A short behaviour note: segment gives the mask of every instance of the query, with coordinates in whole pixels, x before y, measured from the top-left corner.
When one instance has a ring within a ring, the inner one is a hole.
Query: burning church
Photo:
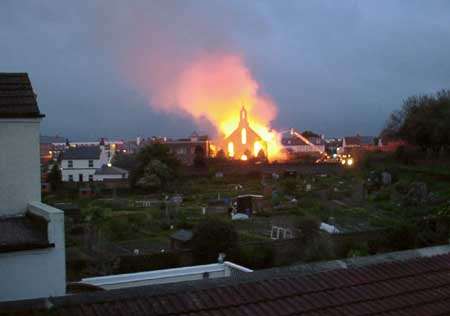
[[[226,153],[227,157],[234,159],[248,160],[252,157],[257,157],[260,152],[266,155],[267,151],[267,144],[261,136],[252,129],[249,123],[246,110],[243,105],[240,112],[240,118],[238,126],[231,134],[225,137],[223,147]]]

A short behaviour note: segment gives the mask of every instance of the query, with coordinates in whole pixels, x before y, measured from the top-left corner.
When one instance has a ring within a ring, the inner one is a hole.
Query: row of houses
[[[74,283],[66,283],[64,212],[41,202],[39,167],[39,133],[40,123],[44,116],[38,108],[36,98],[27,74],[0,73],[0,148],[7,148],[0,157],[0,315],[180,315],[231,314],[261,315],[276,314],[333,314],[446,315],[450,315],[450,247],[446,245],[364,257],[295,265],[255,271],[224,260],[225,254],[219,253],[217,263],[205,265],[86,278]],[[189,233],[183,232],[175,238],[187,240],[191,237]],[[279,237],[280,231],[277,227],[273,237]],[[102,150],[93,150],[100,159]],[[89,164],[90,154],[82,157]]]

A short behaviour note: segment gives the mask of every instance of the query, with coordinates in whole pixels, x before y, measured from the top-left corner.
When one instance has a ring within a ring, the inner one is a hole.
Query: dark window
[[[70,160],[68,162],[68,168],[73,168],[73,162],[74,161]]]
[[[93,180],[93,175],[89,175],[89,182],[92,182]]]
[[[92,168],[94,165],[93,160],[89,160],[89,168]]]
[[[79,182],[83,182],[83,174],[79,174]]]
[[[69,175],[69,181],[72,182],[73,182],[73,175]]]

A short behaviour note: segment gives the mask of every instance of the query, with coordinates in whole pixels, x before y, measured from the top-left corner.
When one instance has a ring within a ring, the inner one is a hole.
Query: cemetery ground
[[[337,168],[335,172],[311,174],[263,174],[254,172],[246,175],[235,175],[192,177],[177,180],[171,192],[148,194],[128,190],[121,192],[101,192],[94,197],[80,199],[76,193],[67,191],[45,197],[46,202],[66,209],[66,238],[68,273],[69,280],[77,280],[85,276],[173,267],[190,261],[187,251],[175,251],[171,249],[170,236],[179,229],[192,230],[202,220],[208,217],[217,217],[232,223],[238,233],[240,249],[239,255],[227,254],[230,260],[255,268],[262,268],[314,260],[364,255],[381,252],[419,247],[448,242],[448,217],[450,213],[450,168],[447,162],[405,164],[385,154],[372,154],[364,159],[354,168]],[[228,206],[230,199],[243,194],[256,194],[264,196],[262,208],[248,220],[231,222]],[[121,266],[120,258],[134,257],[150,256],[146,263],[137,268]],[[180,196],[183,201],[174,202],[173,196]],[[306,236],[314,231],[314,239]]]

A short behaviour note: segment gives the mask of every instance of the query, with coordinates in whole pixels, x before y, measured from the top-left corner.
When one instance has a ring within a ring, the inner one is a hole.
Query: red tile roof
[[[241,278],[221,279],[166,285],[150,286],[77,295],[48,299],[46,305],[52,305],[51,315],[95,316],[128,315],[308,315],[450,315],[450,253],[431,257],[410,259],[405,261],[386,262],[354,268],[339,269],[302,276],[299,271],[283,275],[271,274],[271,270],[250,273]],[[34,310],[44,307],[45,303],[34,302]],[[8,305],[0,305],[0,311]],[[4,309],[11,313],[12,309]]]

